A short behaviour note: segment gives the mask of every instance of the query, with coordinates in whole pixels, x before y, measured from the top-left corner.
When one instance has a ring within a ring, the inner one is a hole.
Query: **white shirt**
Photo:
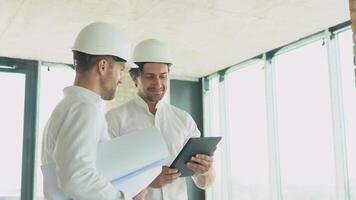
[[[160,130],[166,142],[170,155],[174,158],[179,152],[187,140],[191,137],[200,137],[200,132],[191,116],[186,112],[176,107],[161,101],[156,105],[157,111],[155,115],[149,112],[148,106],[140,96],[116,108],[111,110],[105,115],[108,123],[108,129],[110,137],[115,137],[124,135],[133,131],[154,126]],[[158,189],[149,188],[145,200],[187,200],[187,188],[185,178],[180,178],[172,183]]]
[[[42,153],[42,164],[45,165],[54,163],[58,187],[68,196],[76,200],[120,200],[124,199],[123,193],[114,188],[103,176],[96,171],[96,152],[99,141],[104,139],[108,139],[106,121],[101,111],[102,99],[96,93],[81,87],[75,86],[71,86],[64,89],[64,97],[54,110],[44,130]],[[51,199],[48,192],[44,186],[45,199]]]

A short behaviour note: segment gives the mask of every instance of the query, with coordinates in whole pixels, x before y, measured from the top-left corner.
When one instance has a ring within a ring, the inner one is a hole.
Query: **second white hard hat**
[[[162,42],[156,39],[148,39],[142,41],[138,44],[137,45],[134,50],[133,55],[132,61],[136,63],[143,62],[151,62],[166,63],[170,65],[173,64],[173,61],[171,53],[166,45]]]
[[[75,42],[72,48],[72,50],[81,52],[92,55],[109,55],[118,57],[123,59],[127,61],[129,60],[130,50],[130,45],[129,41],[126,36],[112,25],[107,23],[101,22],[95,22],[88,25],[82,29],[76,38]]]

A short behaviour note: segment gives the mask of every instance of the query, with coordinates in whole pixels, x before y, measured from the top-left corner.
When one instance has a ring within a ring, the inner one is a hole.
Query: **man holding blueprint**
[[[96,167],[97,149],[99,141],[105,140],[107,133],[107,127],[105,119],[101,111],[102,100],[109,100],[113,99],[117,85],[121,83],[121,75],[129,56],[129,42],[123,34],[110,24],[99,22],[87,25],[78,35],[72,48],[76,73],[74,86],[70,86],[64,89],[64,97],[59,103],[53,111],[44,131],[42,151],[42,168],[44,176],[44,187],[45,199],[57,200],[59,199],[90,200],[117,200],[132,199],[132,197],[114,187],[102,174],[98,172]]]
[[[149,39],[141,42],[136,46],[133,55],[133,60],[139,67],[130,69],[130,74],[138,90],[138,96],[134,99],[110,111],[105,115],[108,122],[109,134],[113,137],[123,137],[134,130],[150,127],[156,127],[161,131],[173,161],[187,140],[192,137],[199,137],[200,133],[193,119],[187,112],[161,101],[167,89],[167,85],[169,80],[169,69],[173,62],[170,52],[165,44],[155,39]],[[156,177],[148,187],[148,191],[145,200],[187,200],[187,186],[184,178],[179,178],[180,172],[176,169],[172,169],[168,167],[170,163],[166,163],[158,177]],[[207,155],[196,155],[186,165],[195,172],[193,179],[196,185],[200,188],[204,189],[208,187],[213,183],[214,177],[214,172],[212,168],[213,162],[213,156]]]

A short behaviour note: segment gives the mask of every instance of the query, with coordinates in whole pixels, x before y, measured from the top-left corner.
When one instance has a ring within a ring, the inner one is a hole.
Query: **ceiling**
[[[144,39],[155,38],[162,40],[171,48],[175,61],[172,71],[172,75],[197,78],[207,75],[262,53],[324,29],[349,20],[349,1],[343,0],[105,0],[0,0],[0,56],[23,58],[66,63],[72,63],[71,47],[78,32],[87,24],[96,21],[103,21],[113,23],[127,34],[133,45]]]

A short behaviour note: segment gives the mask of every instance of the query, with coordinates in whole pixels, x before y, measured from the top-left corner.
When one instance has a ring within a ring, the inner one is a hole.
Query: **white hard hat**
[[[166,45],[162,42],[158,40],[154,39],[148,39],[140,42],[135,48],[133,54],[133,62],[137,63],[140,62],[151,62],[166,63],[170,65],[173,64],[173,60],[171,54],[171,53]]]
[[[92,55],[109,55],[118,57],[123,59],[127,61],[129,60],[130,49],[130,45],[129,41],[123,33],[110,24],[102,22],[95,22],[88,25],[82,29],[78,35],[72,48],[72,50],[81,52]]]

